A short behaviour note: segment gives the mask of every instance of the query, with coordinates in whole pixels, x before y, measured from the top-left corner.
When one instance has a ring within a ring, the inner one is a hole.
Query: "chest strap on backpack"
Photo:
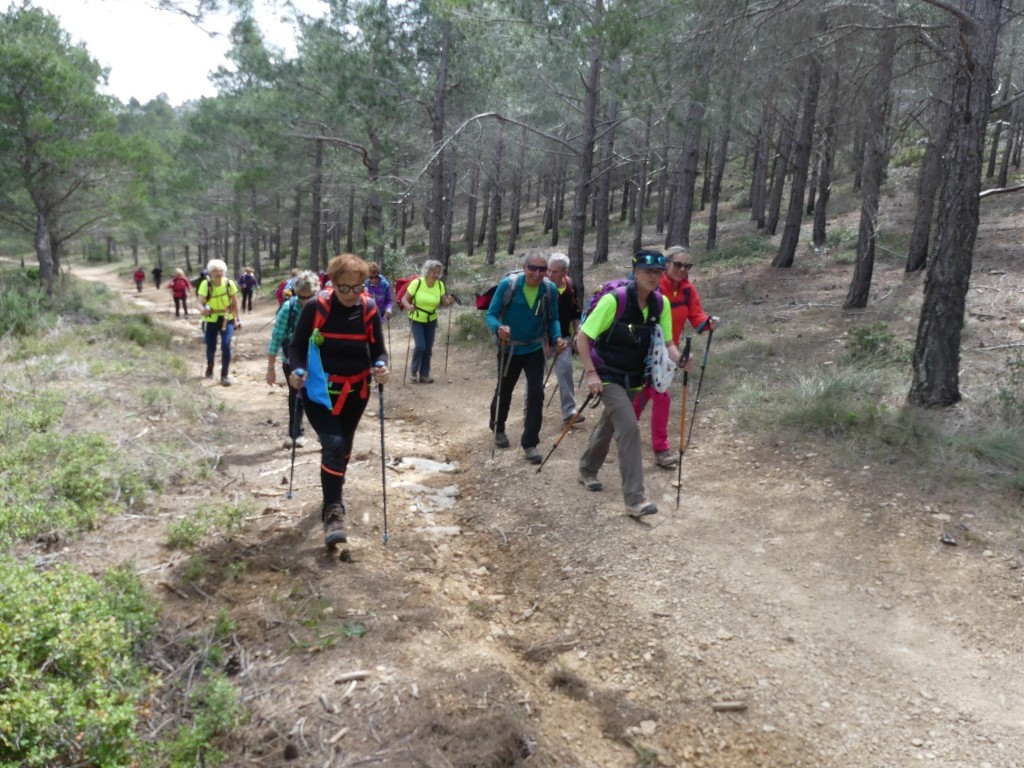
[[[328,375],[328,394],[332,396],[337,395],[331,413],[336,416],[340,413],[349,395],[354,389],[355,384],[362,383],[359,392],[359,397],[364,400],[369,398],[369,380],[372,372],[368,370],[361,373],[347,376],[339,375]],[[330,386],[340,384],[340,389]]]

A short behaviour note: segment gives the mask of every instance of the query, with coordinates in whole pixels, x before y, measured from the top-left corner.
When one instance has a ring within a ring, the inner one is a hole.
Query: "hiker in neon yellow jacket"
[[[344,519],[346,509],[341,497],[356,429],[368,402],[371,380],[383,386],[389,379],[388,356],[381,327],[380,313],[376,304],[362,289],[369,272],[366,262],[354,254],[343,254],[332,259],[328,266],[332,289],[307,302],[301,309],[289,349],[290,384],[300,390],[305,413],[321,442],[321,466],[320,473],[323,501],[321,513],[326,544],[330,546],[347,541]]]
[[[423,265],[420,277],[411,281],[402,298],[402,304],[409,312],[411,333],[414,344],[410,372],[413,383],[433,383],[430,373],[432,353],[438,322],[438,308],[451,306],[453,301],[440,278],[443,266],[438,260],[427,260]]]
[[[204,317],[207,366],[205,374],[206,378],[212,378],[218,338],[221,343],[221,384],[228,387],[232,384],[229,374],[231,358],[231,342],[235,331],[241,329],[242,324],[239,318],[238,287],[234,280],[226,277],[227,267],[223,260],[213,259],[207,263],[208,278],[199,285],[197,289],[201,313]]]

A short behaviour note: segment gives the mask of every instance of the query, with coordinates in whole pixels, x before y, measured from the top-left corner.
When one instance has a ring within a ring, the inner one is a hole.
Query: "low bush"
[[[0,588],[5,598],[0,604],[0,765],[22,768],[68,765],[127,766],[136,764],[139,752],[136,711],[153,681],[136,656],[156,624],[156,617],[146,606],[138,580],[126,570],[110,573],[106,587],[92,578],[64,566],[41,574],[30,568],[7,560],[0,567]]]

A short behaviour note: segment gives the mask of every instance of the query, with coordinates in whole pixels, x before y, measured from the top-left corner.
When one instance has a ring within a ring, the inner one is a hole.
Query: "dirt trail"
[[[348,563],[324,553],[316,512],[319,507],[316,440],[298,452],[295,500],[283,498],[289,454],[284,448],[285,392],[263,382],[274,301],[261,300],[237,337],[232,388],[203,380],[197,318],[175,319],[164,289],[137,294],[128,280],[119,283],[123,296],[176,331],[194,381],[228,404],[217,424],[233,447],[208,491],[254,496],[258,518],[240,534],[209,543],[207,577],[187,599],[162,590],[169,617],[211,616],[224,605],[239,624],[242,671],[235,679],[253,716],[243,739],[229,746],[234,765],[273,765],[830,766],[1024,766],[1024,667],[1021,648],[1024,585],[1015,558],[972,541],[943,547],[939,527],[969,518],[954,495],[922,497],[915,480],[894,475],[883,466],[846,467],[829,457],[753,440],[739,432],[716,400],[712,354],[693,443],[685,458],[683,504],[675,511],[674,473],[658,470],[647,452],[648,490],[662,511],[642,524],[624,516],[614,457],[602,472],[605,491],[591,494],[576,483],[575,463],[598,413],[565,440],[539,475],[513,447],[491,459],[485,412],[493,387],[494,362],[487,345],[451,347],[448,376],[443,376],[444,332],[440,332],[432,385],[401,386],[401,366],[408,337],[403,317],[390,330],[396,379],[385,389],[389,543],[382,544],[380,432],[375,398],[361,424],[345,490],[351,519]],[[167,551],[144,520],[118,520],[78,545],[69,555],[86,564],[132,556],[154,585],[174,579],[183,557]],[[770,335],[770,304],[748,301],[752,276],[723,277],[704,290],[704,305]],[[834,309],[804,315],[805,336],[775,337],[783,361],[836,337]],[[158,499],[161,520],[188,513],[195,502],[183,494]],[[545,455],[561,426],[552,407],[539,446]],[[244,578],[232,582],[218,566],[244,562]],[[104,269],[77,267],[78,276],[104,280]],[[751,341],[715,341],[719,354]],[[508,429],[514,447],[521,427],[515,413]],[[714,711],[726,702],[742,702],[740,711]]]

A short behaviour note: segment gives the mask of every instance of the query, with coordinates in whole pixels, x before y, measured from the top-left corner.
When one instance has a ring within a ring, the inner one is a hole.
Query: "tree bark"
[[[881,187],[887,162],[888,132],[887,128],[891,109],[893,66],[897,33],[890,22],[898,17],[896,0],[885,0],[883,7],[886,18],[880,20],[884,30],[880,36],[873,83],[867,94],[867,125],[865,131],[865,156],[862,187],[862,196],[856,259],[852,278],[844,304],[845,309],[865,308],[869,299],[877,234],[877,222]]]
[[[728,154],[728,148],[730,140],[733,105],[731,94],[727,99],[723,129],[718,140],[709,193],[709,202],[708,231],[705,249],[709,252],[717,250],[717,234],[718,214],[723,180]]]
[[[474,162],[471,169],[470,176],[470,185],[467,206],[465,241],[467,245],[467,256],[472,256],[475,248],[475,234],[478,203],[479,198],[480,176],[481,171],[479,162]]]
[[[929,261],[919,324],[913,357],[913,377],[908,397],[910,404],[927,407],[951,406],[961,399],[959,388],[960,348],[966,302],[979,219],[979,201],[986,123],[991,105],[993,73],[1001,16],[1001,0],[970,0],[961,7],[971,21],[961,20],[958,39],[952,51],[958,58],[949,99],[951,107],[947,128],[942,140],[944,168],[935,242]]]
[[[801,103],[803,95],[798,93],[795,97],[789,119],[781,126],[774,172],[772,178],[765,229],[771,236],[776,234],[781,214],[781,203],[784,192],[785,180],[788,175],[794,138],[794,134],[797,130]]]
[[[929,132],[925,153],[918,174],[914,224],[909,245],[905,271],[909,273],[923,270],[926,266],[935,206],[935,201],[942,178],[942,167],[940,138],[949,119],[948,106],[940,98],[936,103],[933,123]],[[948,84],[947,78],[943,82]]]
[[[707,94],[706,88],[702,87],[691,95],[687,118],[687,138],[684,143],[677,180],[676,192],[673,204],[669,235],[666,240],[666,246],[680,245],[688,247],[694,204],[696,179],[700,160],[701,130],[706,109],[705,102]],[[702,68],[699,82],[706,82],[708,73],[707,65]]]
[[[799,238],[803,215],[805,186],[807,181],[821,81],[821,58],[816,52],[810,56],[808,80],[804,97],[804,103],[798,131],[796,135],[793,157],[793,175],[787,216],[778,253],[771,265],[778,268],[788,268],[792,266]],[[825,31],[824,15],[819,15],[817,25],[821,34]]]
[[[496,146],[496,155],[494,165],[494,170],[490,189],[487,245],[485,262],[489,265],[495,264],[497,245],[497,228],[499,217],[501,182],[501,174],[503,158],[503,136],[504,124],[499,122]]]
[[[436,155],[431,167],[431,188],[429,232],[429,258],[443,262],[443,232],[445,219],[444,198],[447,181],[445,164],[446,152],[443,145],[445,125],[445,108],[450,49],[450,39],[451,25],[449,20],[443,20],[441,24],[441,44],[437,70],[437,79],[433,106],[430,113],[432,146]]]
[[[650,151],[650,142],[653,116],[651,107],[648,107],[644,133],[644,138],[640,156],[639,171],[637,177],[637,187],[634,197],[634,214],[632,248],[634,254],[642,248],[644,224],[644,215],[646,200],[647,179]]]
[[[312,216],[310,232],[310,259],[309,268],[316,273],[320,273],[320,248],[322,228],[321,221],[322,211],[324,143],[323,139],[317,139],[315,143],[314,174],[312,182]]]
[[[610,200],[612,169],[614,162],[615,123],[617,119],[618,102],[615,96],[610,95],[607,102],[605,120],[605,131],[601,145],[601,169],[594,198],[594,207],[596,220],[593,264],[607,263],[609,254],[609,233],[611,210],[612,206]],[[618,62],[612,62],[612,77],[618,75],[620,68]],[[614,89],[609,89],[610,93],[614,94]]]
[[[815,206],[812,233],[812,243],[816,246],[823,246],[826,240],[827,210],[830,197],[835,158],[837,124],[839,109],[839,95],[840,80],[838,68],[832,66],[830,81],[830,101],[826,120],[822,133],[821,162],[818,175],[818,198]]]
[[[596,35],[588,43],[587,52],[588,66],[584,84],[584,94],[578,169],[567,252],[570,262],[570,274],[573,285],[584,286],[583,252],[586,218],[586,208],[590,193],[598,108],[601,86],[601,54],[600,41]],[[593,17],[594,23],[599,25],[603,20],[603,0],[595,0]]]
[[[510,205],[510,227],[508,251],[509,255],[515,254],[520,225],[520,219],[523,200],[523,180],[525,169],[525,162],[528,131],[524,125],[522,132],[516,166],[511,186],[512,198]]]

